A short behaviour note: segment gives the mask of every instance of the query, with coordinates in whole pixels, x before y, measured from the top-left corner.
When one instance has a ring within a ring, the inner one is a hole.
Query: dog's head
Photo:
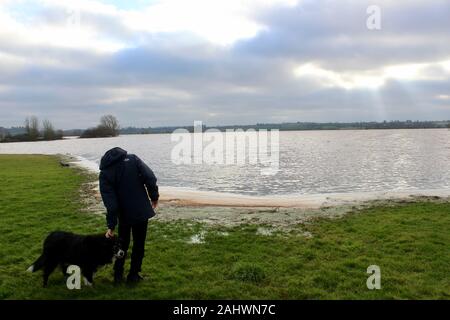
[[[88,248],[90,252],[94,254],[97,261],[100,265],[111,263],[114,259],[121,259],[125,258],[125,253],[122,247],[121,242],[118,237],[105,238],[105,235],[100,235],[96,236],[91,236],[86,239]]]
[[[113,256],[117,259],[121,259],[125,258],[125,252],[122,248],[122,244],[121,240],[117,237],[113,237],[111,240],[113,241]]]

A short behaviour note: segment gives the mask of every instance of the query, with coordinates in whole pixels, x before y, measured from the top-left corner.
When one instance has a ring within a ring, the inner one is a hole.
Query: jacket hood
[[[123,160],[127,155],[127,151],[124,150],[118,147],[116,147],[106,152],[104,156],[102,158],[100,164],[100,170],[103,170]]]

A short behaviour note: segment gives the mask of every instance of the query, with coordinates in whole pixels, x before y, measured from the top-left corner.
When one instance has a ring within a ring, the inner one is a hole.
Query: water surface
[[[100,157],[110,148],[118,146],[138,155],[151,166],[157,175],[162,186],[183,187],[201,190],[234,193],[250,195],[275,195],[362,192],[443,189],[450,187],[450,131],[445,129],[410,130],[301,131],[291,132],[280,132],[280,169],[277,175],[271,176],[261,175],[262,165],[227,166],[223,165],[175,165],[171,160],[171,151],[176,143],[171,141],[170,135],[128,135],[115,138],[101,139],[70,139],[59,141],[45,142],[0,144],[0,153],[33,154],[69,154],[82,157],[98,164]]]

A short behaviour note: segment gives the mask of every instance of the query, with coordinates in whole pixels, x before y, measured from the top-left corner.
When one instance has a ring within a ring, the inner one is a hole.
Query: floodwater
[[[160,186],[171,187],[179,187],[197,190],[261,196],[272,195],[305,195],[314,194],[445,189],[450,187],[450,131],[446,129],[417,129],[413,130],[369,130],[280,132],[279,155],[279,171],[272,175],[263,175],[262,170],[267,164],[260,162],[253,164],[177,164],[173,162],[172,152],[177,143],[171,140],[171,135],[126,135],[115,138],[99,139],[68,139],[59,141],[45,142],[0,144],[0,153],[29,154],[68,154],[82,158],[92,168],[96,168],[102,155],[110,148],[118,146],[136,154],[152,168],[158,177]]]

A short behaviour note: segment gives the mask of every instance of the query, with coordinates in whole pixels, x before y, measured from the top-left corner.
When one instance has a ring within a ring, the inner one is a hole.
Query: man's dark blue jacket
[[[105,153],[101,160],[100,167],[100,190],[104,204],[107,210],[107,224],[108,228],[114,230],[119,219],[120,223],[133,224],[145,221],[153,217],[155,213],[150,202],[149,197],[153,201],[158,201],[159,195],[157,183],[157,179],[151,169],[135,155],[129,154],[124,150],[120,148],[114,148]]]

